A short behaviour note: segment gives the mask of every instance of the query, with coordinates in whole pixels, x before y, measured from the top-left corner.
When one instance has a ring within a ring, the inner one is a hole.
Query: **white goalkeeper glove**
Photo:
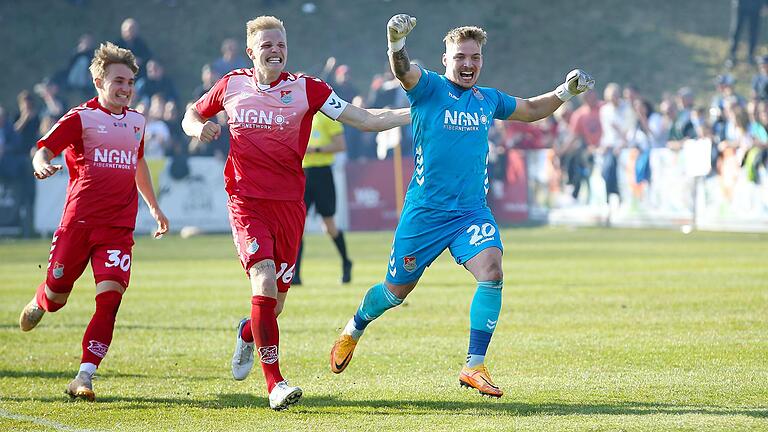
[[[594,88],[595,81],[593,77],[587,73],[579,69],[574,69],[567,75],[564,83],[559,85],[555,90],[556,97],[565,102],[572,98],[572,97]]]
[[[388,46],[389,52],[396,52],[402,49],[405,44],[406,37],[415,27],[417,19],[406,14],[396,14],[388,22],[387,26]]]

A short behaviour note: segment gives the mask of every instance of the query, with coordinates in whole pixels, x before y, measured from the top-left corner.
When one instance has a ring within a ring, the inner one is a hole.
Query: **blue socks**
[[[496,327],[501,308],[502,300],[502,293],[503,281],[499,280],[495,281],[484,281],[478,282],[477,289],[470,308],[470,339],[466,366],[471,367],[483,364],[485,355],[493,333]]]
[[[354,317],[346,327],[344,333],[349,333],[356,341],[361,336],[363,331],[367,326],[371,322],[380,316],[387,310],[399,305],[404,301],[388,290],[382,282],[370,288],[363,299]]]

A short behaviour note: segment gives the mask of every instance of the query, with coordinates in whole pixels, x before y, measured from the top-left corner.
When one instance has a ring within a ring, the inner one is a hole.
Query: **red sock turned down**
[[[81,363],[92,363],[98,366],[107,353],[110,344],[112,339],[116,316],[123,295],[116,291],[107,291],[96,296],[96,310],[87,328],[83,337],[82,344],[83,353]]]
[[[263,296],[252,296],[251,323],[251,330],[256,349],[255,354],[260,361],[264,375],[266,379],[268,392],[270,392],[277,383],[283,381],[279,368],[279,330],[277,320],[275,313],[275,308],[277,303],[276,299]]]
[[[254,339],[252,330],[251,325],[252,321],[250,318],[243,327],[240,335],[244,342],[253,343]]]
[[[62,308],[65,304],[53,302],[52,300],[48,299],[45,293],[45,281],[38,286],[36,293],[36,301],[38,305],[44,310],[48,312],[55,312]]]

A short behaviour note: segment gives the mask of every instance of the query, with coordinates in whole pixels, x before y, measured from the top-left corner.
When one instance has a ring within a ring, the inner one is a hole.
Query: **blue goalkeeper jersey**
[[[516,99],[496,89],[476,86],[466,89],[454,84],[444,76],[422,68],[422,74],[417,85],[407,92],[410,103],[413,129],[415,170],[406,195],[406,201],[416,206],[442,210],[470,211],[485,206],[488,187],[487,159],[488,155],[488,132],[494,119],[507,119],[516,109]]]

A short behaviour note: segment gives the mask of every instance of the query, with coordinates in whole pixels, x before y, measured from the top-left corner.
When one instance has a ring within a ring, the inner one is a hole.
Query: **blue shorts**
[[[467,212],[445,211],[413,206],[406,202],[396,230],[390,256],[386,280],[392,284],[406,284],[420,278],[424,271],[447,247],[457,263],[462,265],[486,248],[495,247],[504,252],[497,224],[488,206]]]

